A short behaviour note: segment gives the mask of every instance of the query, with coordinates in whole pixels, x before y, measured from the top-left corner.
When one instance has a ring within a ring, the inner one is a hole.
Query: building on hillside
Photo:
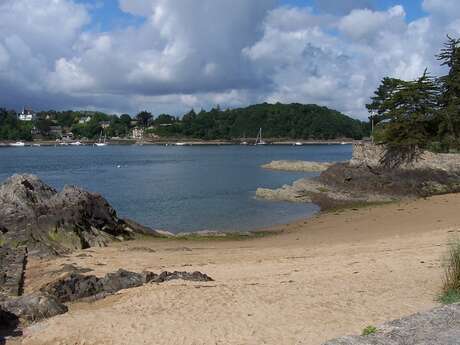
[[[102,128],[105,129],[109,128],[110,126],[110,121],[102,121],[99,123]]]
[[[134,128],[132,131],[132,138],[135,139],[142,139],[144,134],[144,130],[141,128]]]
[[[49,134],[57,138],[61,138],[63,135],[63,131],[62,126],[50,126],[49,129]]]
[[[91,120],[91,116],[87,116],[80,118],[78,123],[81,124],[86,124],[90,122]]]
[[[36,115],[31,108],[26,108],[24,107],[23,111],[18,115],[18,119],[21,121],[31,121],[35,120],[36,116]]]

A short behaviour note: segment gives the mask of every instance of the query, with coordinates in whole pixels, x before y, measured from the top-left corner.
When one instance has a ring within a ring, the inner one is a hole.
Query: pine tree
[[[385,77],[378,88],[375,92],[373,97],[371,97],[372,103],[365,105],[371,115],[370,118],[376,124],[383,121],[387,120],[389,116],[394,109],[394,103],[393,105],[394,98],[393,96],[398,92],[399,92],[406,82],[402,80],[394,78]]]
[[[447,39],[448,39],[440,53],[437,57],[442,66],[447,66],[449,70],[448,74],[440,78],[442,93],[440,99],[440,121],[439,134],[448,145],[457,148],[460,146],[460,39],[451,38],[448,34]]]
[[[432,77],[425,71],[421,77],[414,81],[403,81],[387,78],[383,80],[382,84],[377,91],[372,103],[368,107],[382,123],[383,130],[382,143],[386,145],[387,151],[382,163],[387,166],[393,167],[416,159],[419,149],[426,147],[436,133],[436,127],[432,124],[437,120],[439,91],[437,80]]]
[[[387,145],[425,147],[432,137],[432,128],[431,123],[436,120],[438,105],[438,87],[435,79],[426,72],[417,80],[409,82],[404,82],[403,86],[387,101],[393,107],[385,114],[390,120],[385,132],[385,136]]]

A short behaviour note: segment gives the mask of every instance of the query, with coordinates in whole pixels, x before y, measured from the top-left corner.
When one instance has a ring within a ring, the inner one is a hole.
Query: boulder
[[[186,272],[179,272],[177,271],[173,272],[169,272],[165,271],[158,275],[151,272],[144,273],[146,277],[146,282],[160,283],[178,279],[187,280],[187,281],[206,282],[213,281],[213,279],[205,274],[197,271],[192,273]]]
[[[33,322],[38,321],[58,315],[65,313],[69,310],[65,305],[59,302],[55,297],[38,293],[26,295],[7,301],[2,304],[2,308],[9,313],[10,317],[14,318],[14,317],[27,322]]]
[[[110,241],[134,238],[136,230],[130,227],[122,220],[118,219],[115,211],[103,197],[98,194],[88,192],[74,186],[66,186],[60,193],[44,183],[37,177],[33,175],[14,175],[0,185],[0,245],[9,245],[13,247],[19,244],[27,246],[31,255],[38,255],[61,254],[72,250],[106,246]]]
[[[95,295],[100,294],[103,290],[103,285],[101,279],[93,275],[84,275],[75,273],[71,273],[44,286],[40,289],[41,294],[52,296],[62,303],[70,302]]]
[[[5,310],[0,307],[0,331],[9,331],[13,330],[17,328],[19,324],[19,320],[17,316],[12,313]]]
[[[63,303],[71,302],[89,297],[103,297],[124,289],[127,289],[141,286],[146,283],[160,283],[177,279],[192,281],[212,281],[212,278],[200,272],[164,272],[157,274],[148,271],[140,273],[131,272],[121,269],[115,272],[106,274],[104,277],[100,278],[93,275],[85,275],[73,273],[64,276],[44,286],[40,290],[41,294],[54,297],[58,302]]]
[[[74,273],[68,274],[44,286],[37,292],[12,299],[8,299],[0,304],[0,320],[9,323],[19,319],[28,322],[33,322],[59,315],[67,312],[68,308],[64,303],[72,302],[85,299],[96,300],[105,297],[123,289],[127,289],[137,287],[147,283],[160,283],[176,279],[181,279],[191,281],[197,281],[204,282],[214,280],[208,276],[200,272],[164,272],[157,274],[150,272],[136,273],[120,269],[116,272],[108,274],[101,278],[91,275],[85,275]]]
[[[427,312],[420,313],[387,323],[379,327],[376,327],[377,331],[373,334],[365,336],[352,336],[344,337],[329,341],[323,345],[458,345],[460,337],[460,304],[455,304],[434,309]]]

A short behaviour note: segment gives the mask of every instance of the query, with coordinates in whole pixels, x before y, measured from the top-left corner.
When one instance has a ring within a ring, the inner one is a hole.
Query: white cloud
[[[460,8],[458,0],[423,0],[422,6],[424,10],[432,14],[439,15],[452,18],[460,16]]]
[[[279,6],[276,0],[119,0],[121,11],[145,18],[143,24],[105,32],[88,29],[92,8],[69,0],[0,0],[0,105],[20,107],[25,104],[43,108],[67,108],[72,107],[95,108],[122,112],[149,109],[155,112],[179,113],[192,108],[210,107],[219,103],[222,107],[241,106],[260,101],[319,103],[362,118],[367,117],[364,105],[382,77],[387,75],[408,79],[417,77],[427,67],[435,73],[442,73],[434,56],[448,33],[460,36],[460,11],[454,0],[424,0],[425,17],[408,23],[403,6],[398,5],[376,12],[373,0],[316,1],[316,8]]]
[[[345,34],[354,39],[378,39],[376,36],[380,33],[390,31],[398,33],[404,30],[406,26],[405,19],[405,12],[402,6],[398,5],[391,8],[385,12],[379,12],[366,9],[353,10],[350,14],[341,19],[338,25],[340,30]]]

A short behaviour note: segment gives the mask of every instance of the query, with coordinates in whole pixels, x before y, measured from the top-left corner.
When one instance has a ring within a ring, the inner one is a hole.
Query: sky
[[[409,80],[419,77],[426,68],[434,75],[445,73],[435,58],[447,34],[460,37],[460,7],[457,0],[0,0],[0,107],[19,109],[27,105],[37,110],[56,109],[83,109],[133,114],[145,109],[155,114],[166,113],[180,115],[191,109],[208,109],[217,105],[234,108],[262,102],[315,103],[336,109],[356,118],[367,119],[365,105],[383,77],[390,76]]]

